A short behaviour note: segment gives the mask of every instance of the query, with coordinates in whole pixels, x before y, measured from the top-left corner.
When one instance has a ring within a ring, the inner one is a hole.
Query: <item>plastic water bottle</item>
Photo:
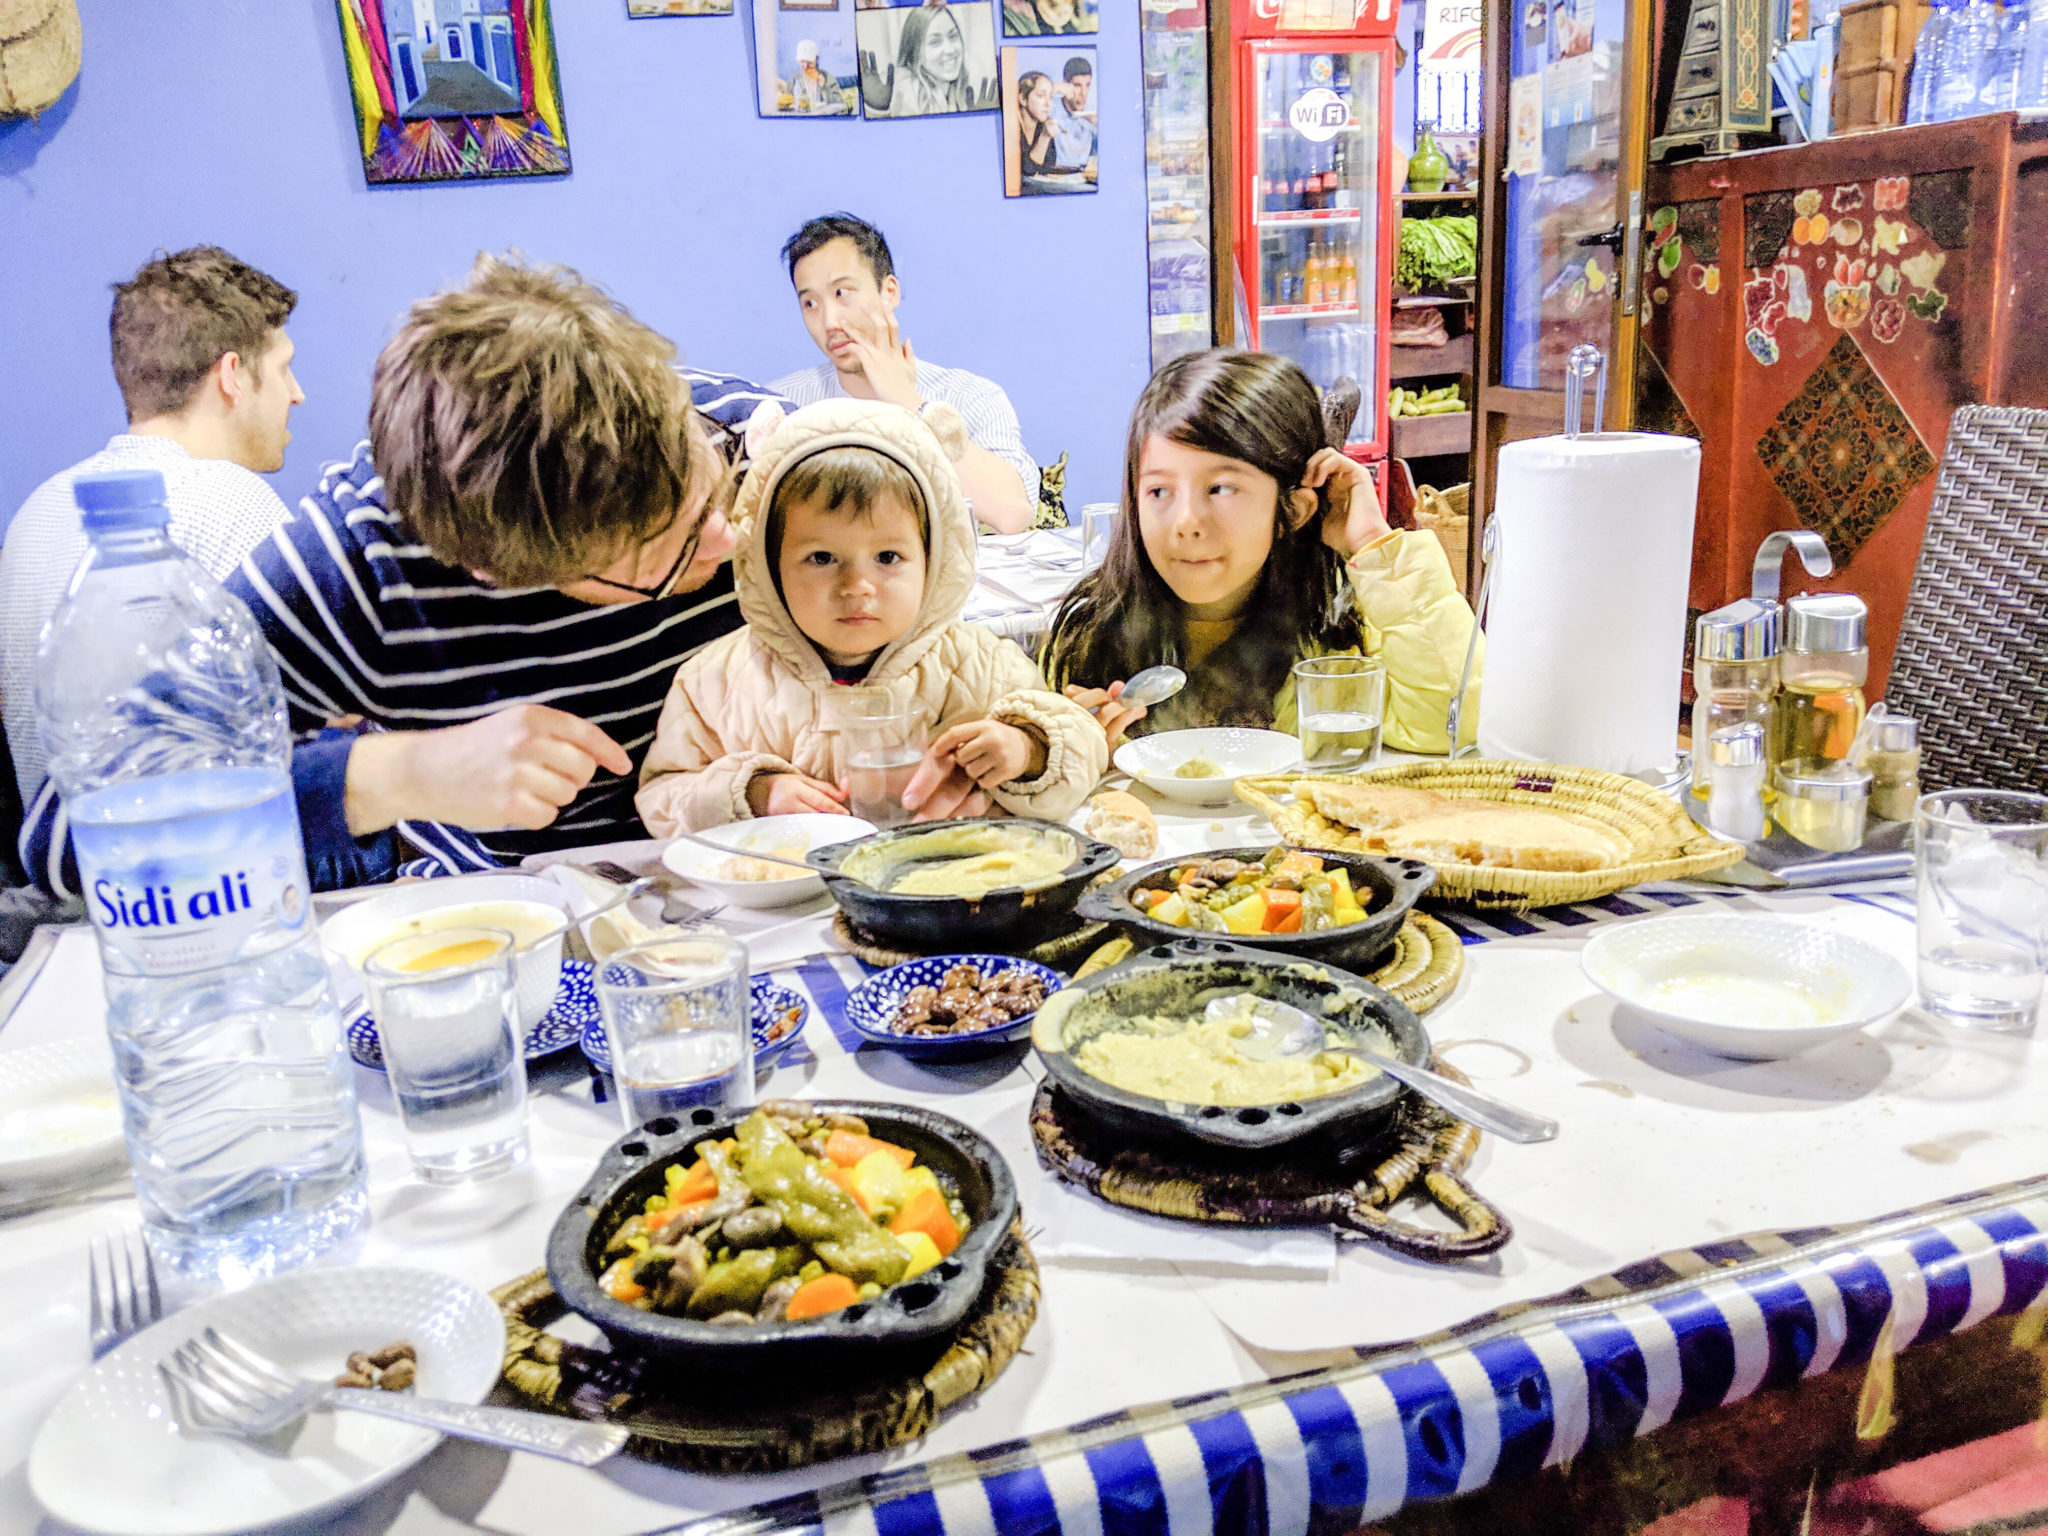
[[[1947,0],[1936,0],[1922,28],[1914,47],[1906,120],[1910,125],[1933,121],[1934,97],[1941,66],[1941,46],[1951,21],[1951,7]]]
[[[2013,105],[2020,109],[2048,107],[2048,0],[2029,0],[2028,9],[2029,18]]]
[[[2000,13],[1997,42],[1988,60],[1979,90],[1978,110],[1985,113],[2010,110],[2014,106],[2029,28],[2028,9],[2019,0],[2015,0]]]
[[[1973,115],[1978,111],[1978,95],[1983,76],[1997,42],[1998,10],[1987,0],[1966,0],[1953,14],[1942,43],[1933,110],[1934,121],[1950,121]]]
[[[232,1285],[301,1263],[355,1229],[367,1212],[364,1155],[350,1068],[311,913],[310,892],[290,776],[288,721],[276,666],[248,610],[169,541],[163,477],[152,470],[81,476],[73,486],[91,547],[40,640],[35,701],[51,772],[67,813],[84,896],[99,939],[124,1130],[144,1223],[157,1256],[185,1274]]]

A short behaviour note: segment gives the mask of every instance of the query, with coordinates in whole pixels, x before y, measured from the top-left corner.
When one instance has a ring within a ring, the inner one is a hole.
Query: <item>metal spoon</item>
[[[1266,998],[1241,994],[1212,998],[1204,1009],[1207,1022],[1232,1022],[1250,1012],[1252,1031],[1235,1042],[1245,1055],[1262,1061],[1304,1058],[1322,1052],[1351,1055],[1370,1064],[1432,1102],[1471,1123],[1517,1143],[1536,1143],[1556,1138],[1558,1122],[1518,1108],[1481,1091],[1354,1044],[1329,1041],[1323,1024],[1298,1008]]]
[[[626,904],[654,886],[658,882],[651,876],[637,878],[629,885],[585,913],[564,917],[561,932],[582,928],[596,918]]]
[[[1187,674],[1180,668],[1169,665],[1159,665],[1142,670],[1127,681],[1117,701],[1121,704],[1151,707],[1167,700],[1182,690],[1187,682]]]

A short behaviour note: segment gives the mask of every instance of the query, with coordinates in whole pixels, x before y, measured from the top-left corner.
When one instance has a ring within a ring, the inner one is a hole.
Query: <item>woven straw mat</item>
[[[1469,759],[1410,763],[1360,774],[1319,776],[1316,782],[1367,784],[1425,789],[1453,798],[1488,799],[1552,811],[1597,824],[1626,838],[1631,851],[1627,863],[1587,872],[1559,872],[1434,863],[1438,878],[1429,898],[1479,908],[1520,909],[1588,901],[1648,882],[1694,877],[1741,861],[1742,847],[1718,840],[1691,820],[1676,799],[1625,775],[1562,765]],[[1266,814],[1286,842],[1303,848],[1379,854],[1358,830],[1330,820],[1293,797],[1301,775],[1243,778],[1235,786],[1238,796]]]

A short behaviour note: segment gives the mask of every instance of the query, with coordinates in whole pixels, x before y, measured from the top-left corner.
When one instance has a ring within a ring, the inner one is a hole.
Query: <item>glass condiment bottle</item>
[[[1771,761],[1777,766],[1821,760],[1843,761],[1849,756],[1865,713],[1864,688],[1868,673],[1867,608],[1861,599],[1845,592],[1796,595],[1785,603],[1779,664],[1780,686],[1773,713]]]
[[[1873,777],[1868,814],[1885,820],[1905,822],[1913,820],[1920,792],[1919,779],[1920,756],[1916,720],[1910,716],[1891,714],[1881,716],[1874,724],[1871,744],[1861,765],[1869,769]]]
[[[1871,773],[1838,759],[1811,758],[1789,760],[1779,764],[1776,773],[1778,794],[1774,809],[1776,819],[1785,832],[1803,844],[1825,852],[1850,853],[1862,846],[1872,780]]]
[[[1717,729],[1709,740],[1707,758],[1711,765],[1712,785],[1707,814],[1707,825],[1718,834],[1746,844],[1760,841],[1767,831],[1762,793],[1766,774],[1766,738],[1763,723],[1752,720]]]
[[[1695,699],[1692,710],[1693,791],[1705,797],[1711,789],[1714,766],[1711,744],[1723,729],[1748,723],[1757,723],[1767,743],[1775,693],[1779,683],[1779,609],[1775,603],[1746,597],[1703,615],[1696,622],[1694,656]]]

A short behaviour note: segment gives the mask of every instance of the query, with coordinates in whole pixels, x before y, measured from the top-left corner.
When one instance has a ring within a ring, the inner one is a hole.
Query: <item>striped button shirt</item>
[[[1037,507],[1040,491],[1039,468],[1022,441],[1019,419],[1005,392],[996,383],[964,370],[944,367],[918,359],[915,365],[918,393],[925,402],[943,402],[960,412],[972,442],[1008,463],[1020,475],[1028,506]],[[799,407],[848,396],[836,368],[829,362],[777,379],[769,388]]]
[[[638,771],[675,669],[694,649],[741,626],[728,565],[706,587],[658,601],[594,606],[548,588],[497,589],[436,560],[387,505],[367,441],[348,462],[327,465],[317,488],[227,582],[253,612],[279,663],[294,730],[318,733],[325,721],[357,714],[373,729],[422,730],[463,724],[524,703],[570,712],[600,727],[626,750],[636,769],[624,778],[600,771],[546,829],[474,832],[422,821],[400,823],[408,849],[388,834],[361,840],[348,837],[344,803],[349,731],[326,731],[294,748],[293,774],[308,857],[316,889],[389,877],[413,848],[426,853],[438,873],[487,868],[538,852],[646,835],[632,802]],[[692,371],[687,374],[700,412],[725,429],[720,447],[731,457],[739,453],[738,429],[770,395],[739,380]],[[24,837],[24,862],[43,884],[62,885],[47,831],[39,848]]]

